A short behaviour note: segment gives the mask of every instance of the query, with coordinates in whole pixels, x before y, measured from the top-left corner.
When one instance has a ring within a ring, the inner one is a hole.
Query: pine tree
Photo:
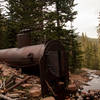
[[[0,48],[2,45],[2,19],[1,10],[0,13]]]
[[[6,47],[6,42],[7,44],[6,39],[6,32],[5,34],[6,30],[6,20],[2,14],[1,9],[0,12],[0,49],[2,49]]]
[[[99,60],[100,62],[99,57],[100,54],[98,54],[98,48],[97,43],[94,43],[93,46],[93,69],[99,69],[99,66],[100,63]]]
[[[99,40],[100,38],[100,11],[99,13],[99,18],[98,16],[99,22],[99,24],[97,28],[98,38]]]
[[[98,57],[100,63],[100,13],[99,11],[99,18],[98,16],[99,22],[99,23],[97,27],[98,39],[98,46],[97,44],[98,50]],[[100,68],[100,64],[99,62],[99,70]]]
[[[52,38],[56,39],[64,37],[65,39],[66,34],[68,35],[68,32],[70,35],[70,30],[66,30],[66,33],[65,35],[65,30],[63,33],[63,28],[68,21],[73,21],[74,17],[75,14],[76,16],[76,12],[74,11],[73,10],[74,4],[74,0],[43,0],[45,1],[37,0],[6,0],[9,4],[9,14],[8,12],[10,22],[14,23],[15,26],[17,26],[18,32],[16,33],[19,33],[19,30],[26,29],[28,29],[27,28],[31,30],[33,34],[33,36],[38,38],[42,36],[42,40],[44,35],[45,35],[47,39],[49,38],[54,39]],[[47,6],[52,6],[55,5],[55,9],[54,11],[50,10],[51,11],[45,10],[49,7]],[[43,33],[45,34],[42,34]]]
[[[42,34],[41,33],[43,29],[43,21],[42,8],[44,4],[45,3],[41,1],[40,3],[40,0],[5,0],[7,1],[9,5],[8,10],[9,10],[8,14],[9,20],[8,19],[9,27],[12,26],[14,27],[9,29],[11,29],[10,32],[10,36],[14,38],[13,36],[15,35],[13,34],[14,32],[16,37],[16,34],[20,33],[21,30],[28,30],[26,29],[30,30],[30,33],[28,34],[31,34],[33,38],[32,38],[35,43],[41,39],[42,38],[40,38]],[[14,40],[16,40],[15,38]]]
[[[71,63],[70,68],[72,72],[76,71],[76,70],[81,68],[82,66],[82,57],[81,44],[78,40],[77,42],[78,39],[76,34],[76,36],[72,34],[71,37],[72,37],[71,42],[71,54],[70,55],[71,59],[69,60],[71,60],[70,65]],[[72,38],[77,38],[75,39]]]
[[[67,28],[67,24],[68,22],[72,23],[72,22],[75,18],[75,14],[76,16],[77,12],[73,10],[74,5],[75,7],[74,0],[5,0],[7,1],[9,5],[8,7],[9,11],[8,14],[9,18],[7,22],[8,32],[8,37],[12,38],[9,40],[10,44],[9,47],[12,47],[16,45],[17,44],[13,41],[16,41],[16,34],[20,32],[20,30],[26,29],[30,29],[31,31],[30,33],[33,39],[33,43],[41,42],[45,40],[47,41],[53,39],[59,40],[62,42],[66,49],[67,53],[69,61],[68,61],[70,66],[71,64],[72,58],[74,63],[76,63],[77,62],[74,62],[74,58],[74,52],[77,52],[78,49],[78,44],[76,39],[77,37],[77,35],[73,33],[75,32],[74,29],[69,29]],[[70,55],[70,51],[73,51],[73,54]],[[79,56],[78,53],[75,53],[75,56]],[[54,6],[54,9],[51,9],[49,8],[53,6]],[[70,43],[74,40],[73,44]],[[77,49],[73,49],[76,47]],[[74,48],[71,47],[75,46],[74,47]],[[71,58],[69,58],[70,57],[71,55]],[[73,40],[71,41],[69,40]]]
[[[55,10],[53,12],[52,10],[48,12],[46,12],[46,19],[47,17],[46,21],[47,21],[45,24],[45,31],[44,29],[47,38],[56,39],[60,40],[64,45],[66,49],[68,58],[69,65],[71,70],[74,69],[76,69],[80,67],[81,65],[81,51],[79,49],[80,47],[78,42],[77,41],[77,35],[75,34],[75,30],[73,28],[69,29],[64,29],[65,26],[67,28],[66,24],[70,21],[71,24],[73,20],[74,20],[75,16],[77,13],[78,12],[74,11],[73,10],[74,5],[75,7],[74,0],[54,0],[50,1],[48,0],[48,5],[51,6],[55,6]]]
[[[55,8],[53,11],[52,8],[49,12],[47,11],[49,10],[45,11],[44,15],[45,21],[45,26],[44,24],[45,28],[45,31],[46,37],[50,38],[54,38],[53,37],[57,39],[67,38],[66,37],[73,31],[66,29],[66,33],[65,34],[65,29],[63,33],[63,28],[67,26],[66,25],[69,21],[72,22],[74,18],[74,15],[78,14],[76,13],[78,12],[74,11],[73,10],[74,5],[75,7],[74,0],[46,0],[48,1],[46,6],[44,7],[47,9],[49,4],[49,6],[54,6]]]
[[[99,56],[100,58],[99,48],[99,44],[97,39],[93,39],[89,38],[85,35],[84,34],[83,32],[81,39],[82,48],[81,48],[83,52],[83,56],[82,54],[83,58],[83,64],[82,62],[83,66],[83,67],[87,67],[93,69],[99,69],[100,67],[100,61]]]

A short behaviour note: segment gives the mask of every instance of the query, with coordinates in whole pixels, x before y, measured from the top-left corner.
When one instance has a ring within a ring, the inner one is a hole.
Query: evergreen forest
[[[89,39],[83,32],[83,34],[80,38],[78,35],[75,31],[75,29],[72,25],[72,24],[74,20],[77,16],[77,11],[74,10],[74,7],[78,5],[73,2],[76,0],[4,0],[0,3],[5,2],[6,2],[6,13],[3,9],[1,5],[0,10],[0,49],[10,48],[17,47],[16,39],[16,35],[22,32],[22,30],[29,30],[28,34],[30,34],[32,39],[32,44],[38,44],[43,43],[50,40],[57,40],[61,41],[64,46],[66,50],[67,64],[68,62],[69,69],[73,72],[77,69],[81,68],[82,67],[86,67],[100,69],[100,52],[99,39]],[[100,28],[98,28],[98,33],[99,33]],[[70,26],[69,24],[70,22]]]
[[[88,38],[85,33],[84,34],[83,32],[81,37],[79,37],[79,41],[81,42],[81,49],[83,53],[82,54],[82,60],[83,58],[82,62],[82,66],[85,67],[93,69],[100,69],[100,46],[99,39],[94,39],[96,38],[92,39],[94,38]]]

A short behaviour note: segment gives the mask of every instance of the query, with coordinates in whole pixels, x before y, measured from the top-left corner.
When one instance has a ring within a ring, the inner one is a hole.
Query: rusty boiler
[[[13,48],[0,50],[0,62],[5,62],[12,66],[17,67],[24,68],[28,68],[29,70],[31,66],[31,71],[33,71],[33,73],[36,69],[39,70],[40,74],[41,84],[42,90],[42,94],[43,96],[48,95],[49,92],[53,92],[52,95],[55,96],[56,100],[64,100],[66,90],[66,86],[68,83],[69,78],[68,73],[68,68],[67,63],[66,54],[65,50],[63,46],[60,42],[55,40],[47,42],[46,44],[32,45],[30,45],[30,43],[29,39],[28,40],[25,38],[29,36],[26,35],[26,37],[24,35],[20,35],[21,36],[18,36],[19,44],[22,40],[22,44],[18,45],[20,46],[17,48]],[[52,87],[52,90],[48,88]],[[25,46],[24,41],[26,44],[26,45]],[[27,41],[27,44],[26,42]],[[31,46],[28,46],[29,45]]]

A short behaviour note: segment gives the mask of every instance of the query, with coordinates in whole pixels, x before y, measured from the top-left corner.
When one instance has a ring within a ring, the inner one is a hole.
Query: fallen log
[[[6,96],[2,94],[0,94],[0,100],[2,99],[7,100],[17,100],[15,99],[11,99],[11,98]]]
[[[30,78],[32,77],[28,76],[26,77],[21,81],[17,83],[11,87],[5,90],[5,93],[13,89],[14,88],[15,88],[21,84],[26,81]]]
[[[13,80],[4,86],[6,87],[4,88],[7,88],[12,84],[14,83],[14,80]]]
[[[11,75],[6,81],[5,85],[6,84],[7,85],[10,81],[11,83],[11,81],[15,76],[16,75]]]
[[[45,79],[45,82],[47,86],[52,93],[55,97],[57,96],[50,85],[49,84]]]

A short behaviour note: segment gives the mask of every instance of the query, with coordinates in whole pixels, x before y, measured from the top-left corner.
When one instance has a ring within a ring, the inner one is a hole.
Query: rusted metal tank
[[[30,68],[31,65],[33,72],[34,70],[34,68],[39,70],[40,74],[41,84],[42,88],[42,92],[43,96],[49,93],[50,91],[53,92],[53,95],[58,98],[60,98],[56,100],[64,100],[63,98],[64,96],[66,85],[68,82],[68,77],[69,79],[68,72],[68,68],[67,64],[66,53],[63,46],[62,45],[59,41],[54,40],[54,41],[47,42],[46,44],[35,45],[23,47],[21,48],[15,48],[0,50],[0,60],[1,62],[5,62],[13,66],[18,67],[26,67]],[[49,88],[52,87],[52,90],[47,88]],[[62,91],[62,95],[61,93]]]
[[[44,52],[45,46],[46,45],[42,44],[40,45],[26,46],[27,47],[17,48],[12,48],[8,49],[0,50],[0,60],[1,62],[5,62],[11,65],[17,67],[15,66],[23,67],[27,67],[31,65],[35,65],[40,63],[39,62],[41,58],[42,57]]]

